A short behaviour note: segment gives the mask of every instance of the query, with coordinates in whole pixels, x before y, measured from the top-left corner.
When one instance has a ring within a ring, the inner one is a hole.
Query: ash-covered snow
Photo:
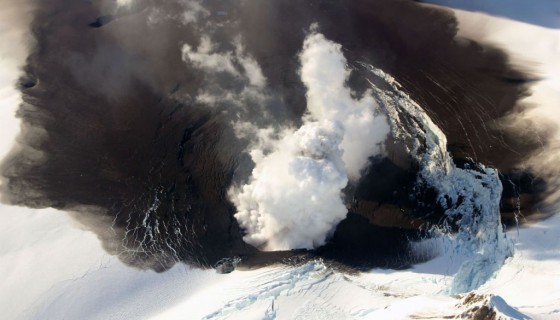
[[[560,216],[507,232],[516,247],[513,257],[487,282],[480,288],[475,296],[485,296],[478,303],[464,304],[469,295],[456,297],[446,294],[445,288],[453,287],[453,276],[470,254],[488,257],[486,247],[478,248],[480,239],[471,240],[474,247],[465,257],[458,253],[455,239],[439,238],[424,244],[442,252],[436,259],[407,270],[373,270],[367,273],[346,275],[329,270],[320,261],[293,267],[271,267],[253,271],[236,271],[222,276],[212,271],[186,270],[178,266],[163,275],[126,268],[117,258],[106,255],[93,233],[81,230],[63,213],[52,210],[34,210],[1,206],[0,210],[5,223],[0,238],[0,308],[5,319],[200,319],[206,317],[210,319],[394,319],[459,317],[474,307],[488,306],[500,317],[514,319],[560,319]],[[557,30],[545,30],[519,22],[462,12],[459,17],[463,27],[474,20],[478,26],[485,25],[488,41],[498,42],[520,55],[524,53],[543,64],[550,76],[531,99],[532,104],[548,100],[547,110],[537,108],[530,113],[554,119],[560,90],[553,75],[558,62],[560,36]],[[13,115],[20,97],[12,85],[17,77],[18,62],[4,59],[2,63],[2,78],[0,118],[2,125],[1,149],[3,154],[11,147],[18,129],[18,122]],[[441,186],[442,194],[457,195],[457,190],[448,190],[448,179],[474,179],[481,171],[448,167],[441,173],[451,176],[433,184]],[[495,180],[491,169],[483,168],[486,181],[491,184]],[[482,194],[478,201],[492,204],[493,193]],[[500,237],[489,243],[495,248],[505,248]],[[493,227],[490,237],[501,234]],[[15,43],[13,36],[1,44]],[[443,159],[447,156],[435,153],[431,155]],[[539,46],[530,45],[535,39],[539,40]],[[479,270],[474,265],[464,269]],[[543,60],[541,56],[550,56],[549,61]],[[5,33],[1,33],[1,40],[7,39]],[[465,189],[459,192],[473,192],[478,191]],[[548,18],[556,16],[553,9]],[[495,6],[500,10],[509,6]],[[483,229],[478,220],[478,231]],[[131,1],[118,1],[126,5]],[[2,44],[0,51],[8,47]]]
[[[379,102],[389,115],[389,120],[395,137],[408,143],[409,151],[418,163],[420,168],[416,184],[426,184],[438,191],[437,200],[444,209],[447,221],[441,236],[449,236],[453,244],[453,250],[464,256],[465,260],[459,269],[449,289],[450,293],[460,293],[475,290],[491,278],[494,274],[513,253],[513,245],[504,232],[500,218],[500,202],[502,191],[502,186],[496,170],[479,165],[475,165],[457,168],[447,150],[446,137],[427,115],[418,104],[411,100],[409,96],[400,90],[400,85],[396,80],[379,69],[366,65],[371,72],[382,79],[391,87],[393,91],[377,89],[373,84]],[[455,227],[459,230],[455,233],[451,232]]]

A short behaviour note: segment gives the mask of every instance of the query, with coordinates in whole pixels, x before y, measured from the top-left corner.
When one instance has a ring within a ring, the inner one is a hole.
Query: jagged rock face
[[[462,312],[455,317],[461,319],[484,320],[495,320],[518,319],[529,319],[529,317],[521,313],[514,308],[508,305],[503,299],[498,296],[483,294],[479,294],[472,292],[461,297],[461,302],[456,305],[456,308]]]
[[[317,22],[324,37],[341,45],[352,72],[347,85],[360,97],[372,84],[382,85],[357,63],[371,64],[393,75],[447,137],[447,147],[458,166],[470,160],[499,169],[505,188],[503,199],[506,204],[524,194],[522,205],[533,206],[543,185],[529,173],[517,171],[519,163],[535,146],[531,139],[516,139],[497,124],[526,92],[525,76],[509,67],[502,52],[473,42],[459,43],[455,40],[457,25],[451,14],[423,7],[409,1],[380,0],[314,1],[305,2],[281,1],[206,1],[201,8],[185,7],[183,2],[140,1],[130,9],[117,9],[103,1],[77,2],[60,1],[36,2],[33,30],[36,41],[20,82],[24,100],[17,113],[23,123],[19,146],[4,163],[5,198],[9,203],[37,208],[52,207],[68,211],[98,234],[107,250],[132,266],[163,271],[180,261],[199,266],[212,266],[223,257],[244,256],[249,261],[260,261],[257,249],[245,243],[227,192],[234,182],[245,179],[253,164],[244,152],[249,142],[236,137],[232,122],[240,117],[273,125],[299,126],[306,108],[306,90],[301,80],[298,56],[310,24]],[[422,259],[409,252],[408,241],[418,236],[420,223],[440,221],[446,210],[434,200],[437,196],[430,186],[417,185],[418,165],[398,138],[389,138],[385,145],[387,155],[373,159],[362,179],[345,190],[349,213],[326,246],[311,253],[360,267],[384,266],[402,267]],[[230,101],[204,103],[199,99],[202,92],[240,96],[248,84],[235,76],[203,72],[186,63],[180,48],[183,43],[198,47],[204,34],[215,40],[217,53],[235,52],[234,39],[239,36],[246,54],[256,61],[266,79],[267,101],[242,100],[242,108]],[[265,255],[268,260],[288,261],[291,254]],[[508,213],[519,209],[517,204],[503,207]],[[176,14],[194,11],[196,18]]]

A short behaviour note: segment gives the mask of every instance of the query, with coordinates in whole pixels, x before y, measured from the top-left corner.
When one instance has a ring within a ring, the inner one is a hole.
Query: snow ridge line
[[[481,286],[493,276],[513,253],[513,243],[507,236],[503,229],[500,218],[500,203],[502,187],[497,170],[478,164],[467,165],[463,168],[456,167],[447,149],[447,141],[445,135],[431,120],[421,107],[402,91],[402,86],[392,77],[381,70],[364,63],[358,64],[383,81],[392,90],[381,90],[370,81],[370,83],[379,103],[387,113],[391,128],[395,138],[404,141],[408,151],[421,167],[417,179],[417,185],[425,184],[434,188],[438,193],[437,201],[445,209],[446,217],[443,230],[434,230],[436,235],[449,237],[454,245],[454,250],[467,257],[456,274],[448,290],[452,294],[471,291]],[[456,233],[452,234],[452,229],[459,229]]]

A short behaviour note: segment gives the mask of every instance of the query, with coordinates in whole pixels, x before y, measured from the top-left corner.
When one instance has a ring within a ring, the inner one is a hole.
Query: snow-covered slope
[[[37,210],[0,206],[0,213],[4,222],[0,237],[0,309],[4,319],[389,319],[467,317],[495,312],[497,318],[525,318],[560,319],[560,215],[507,233],[515,244],[515,253],[492,279],[473,294],[450,296],[446,292],[465,257],[453,250],[453,244],[442,238],[418,244],[419,250],[439,250],[440,254],[436,259],[407,270],[374,270],[370,272],[350,275],[330,270],[321,261],[290,267],[272,267],[251,271],[235,271],[224,276],[213,271],[193,270],[180,265],[162,274],[128,268],[114,257],[106,254],[93,233],[83,230],[64,213],[53,210]],[[455,10],[460,21],[461,35],[500,45],[513,53],[514,63],[532,66],[544,79],[526,101],[538,106],[523,116],[532,119],[540,117],[555,121],[560,103],[560,63],[560,29],[549,24],[532,24],[509,13],[510,5],[469,7],[470,11]],[[0,152],[3,156],[12,146],[19,127],[14,113],[20,98],[14,86],[25,47],[21,41],[24,28],[0,29],[1,72],[0,77]],[[543,21],[553,21],[559,5],[552,10],[540,12]],[[498,18],[475,12],[486,9]],[[471,1],[470,5],[480,5],[482,1]],[[558,2],[542,2],[552,6]]]
[[[549,28],[560,28],[560,14],[558,1],[554,0],[536,0],[532,1],[516,0],[494,0],[490,1],[482,0],[430,0],[422,2],[433,3],[458,9],[465,11],[476,12],[481,12],[498,17],[503,17],[510,20],[514,20],[537,25]]]
[[[527,122],[537,123],[539,128],[554,136],[554,140],[538,154],[528,160],[527,165],[543,176],[549,176],[549,182],[556,187],[560,186],[559,173],[556,161],[560,152],[560,131],[558,127],[560,120],[560,114],[558,110],[560,103],[560,38],[560,2],[556,1],[439,1],[428,2],[450,5],[468,9],[468,11],[455,9],[454,12],[459,22],[459,29],[458,36],[468,38],[503,49],[507,52],[511,62],[514,66],[530,73],[538,80],[531,87],[531,95],[522,101],[524,109],[511,116],[507,121],[517,130],[528,130]],[[557,203],[560,198],[557,191],[549,196],[549,204]],[[487,11],[496,16],[490,16],[483,11]],[[551,20],[554,24],[542,23]],[[521,16],[528,19],[517,19]]]
[[[465,10],[454,9],[459,23],[459,36],[472,39],[502,48],[509,54],[512,64],[533,73],[540,79],[532,88],[532,94],[522,101],[531,108],[512,118],[522,131],[524,126],[519,124],[526,120],[548,126],[558,126],[560,122],[560,58],[560,1],[443,1],[437,0],[428,2],[447,5]],[[480,292],[498,294],[511,304],[536,317],[545,319],[547,314],[554,318],[560,318],[560,224],[560,217],[554,216],[546,220],[509,232],[510,236],[516,244],[516,252],[513,258],[500,270],[495,279],[481,288]],[[558,141],[560,141],[560,131],[555,130],[553,143],[540,153],[529,159],[527,165],[548,175],[550,184],[558,187],[558,171],[555,159],[558,159]],[[549,203],[557,203],[557,192],[551,196]]]

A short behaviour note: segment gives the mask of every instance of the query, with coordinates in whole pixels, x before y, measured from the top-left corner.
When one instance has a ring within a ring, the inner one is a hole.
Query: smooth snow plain
[[[44,210],[0,206],[4,222],[0,237],[0,309],[4,319],[377,319],[440,318],[459,315],[467,308],[462,302],[463,297],[447,295],[447,290],[464,258],[453,250],[453,244],[443,238],[419,244],[422,249],[432,248],[440,251],[438,258],[408,270],[375,270],[355,275],[334,272],[318,261],[295,267],[270,267],[252,271],[235,271],[224,276],[210,270],[202,271],[179,265],[162,274],[125,267],[117,258],[105,253],[95,235],[79,226],[65,213],[50,209]],[[482,5],[482,1],[432,1],[469,10],[454,9],[460,23],[460,35],[499,46],[511,53],[513,63],[530,67],[543,78],[526,102],[537,106],[524,116],[530,119],[546,118],[560,124],[557,109],[560,105],[560,36],[558,26],[541,23],[531,23],[532,18],[522,19],[511,13],[521,14],[523,1],[497,1],[494,6]],[[488,303],[503,318],[560,319],[560,216],[555,216],[508,232],[515,245],[515,253],[492,279],[477,290],[478,294],[489,294]],[[14,116],[20,97],[14,85],[25,56],[25,26],[23,21],[20,29],[0,29],[0,152],[2,156],[11,150],[20,126]],[[554,20],[560,10],[560,3],[551,1],[536,1],[531,3],[553,6],[553,10],[541,10],[542,21]],[[553,149],[539,159],[544,160],[556,158]],[[9,9],[1,15],[9,15]]]

